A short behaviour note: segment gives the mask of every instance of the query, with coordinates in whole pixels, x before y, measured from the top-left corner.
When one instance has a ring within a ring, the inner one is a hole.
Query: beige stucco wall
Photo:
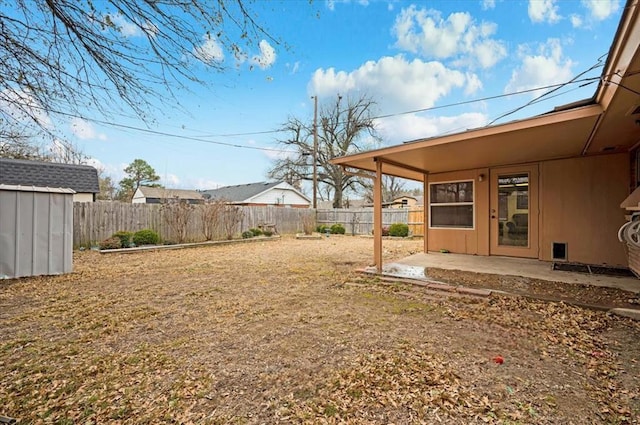
[[[627,259],[624,247],[617,239],[617,230],[625,222],[624,211],[619,206],[629,193],[629,154],[615,154],[550,161],[539,163],[539,208],[538,259],[552,261],[552,242],[567,242],[568,261],[590,264],[627,265]],[[489,168],[429,175],[429,183],[465,180],[474,180],[475,220],[474,229],[456,229],[428,228],[427,244],[429,251],[448,250],[455,253],[486,255],[490,254],[489,201]],[[484,178],[480,181],[481,173]]]
[[[540,164],[540,260],[552,260],[551,242],[567,242],[568,261],[592,264],[628,265],[623,245],[617,239],[617,230],[625,222],[624,211],[619,206],[629,193],[629,154],[615,154],[544,162]]]

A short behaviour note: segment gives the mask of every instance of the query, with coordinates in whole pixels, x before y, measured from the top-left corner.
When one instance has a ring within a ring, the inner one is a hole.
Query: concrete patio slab
[[[429,252],[431,253],[419,253],[383,266],[383,271],[391,271],[406,277],[411,274],[422,279],[429,277],[429,268],[434,268],[482,273],[525,277],[550,281],[580,284],[621,289],[627,291],[640,294],[640,279],[632,277],[621,277],[591,274],[553,270],[552,263],[531,259],[496,256],[481,256],[460,254]]]

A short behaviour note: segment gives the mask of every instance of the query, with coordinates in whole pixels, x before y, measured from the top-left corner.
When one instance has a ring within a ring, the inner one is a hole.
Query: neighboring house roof
[[[199,192],[194,190],[170,189],[159,187],[140,186],[138,189],[142,195],[146,198],[167,199],[196,199],[198,200],[203,199],[202,194]]]
[[[307,197],[292,186],[285,182],[258,182],[256,183],[243,184],[241,185],[227,186],[216,189],[203,191],[202,193],[205,198],[223,200],[236,203],[247,203],[251,202],[251,199],[274,188],[289,190],[293,191],[308,201],[310,200]]]
[[[429,174],[460,170],[466,170],[607,153],[626,152],[637,143],[640,118],[640,105],[637,94],[640,90],[640,52],[637,47],[640,36],[640,8],[637,2],[629,0],[625,8],[596,92],[592,98],[559,107],[548,113],[530,118],[433,138],[426,138],[389,147],[336,158],[331,162],[345,167],[376,172],[380,166],[380,173],[422,181]]]
[[[12,185],[33,186],[56,188],[69,188],[78,193],[100,193],[98,175],[96,168],[86,165],[63,164],[37,161],[13,159],[0,158],[0,184]]]

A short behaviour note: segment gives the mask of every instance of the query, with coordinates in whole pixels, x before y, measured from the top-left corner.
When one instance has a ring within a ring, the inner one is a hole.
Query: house
[[[43,188],[54,188],[71,189],[75,192],[73,196],[73,202],[94,202],[97,194],[100,192],[98,174],[96,168],[86,165],[64,164],[38,161],[14,159],[0,158],[0,184],[22,186],[33,186]]]
[[[200,192],[193,190],[172,189],[168,189],[160,187],[140,186],[134,193],[132,199],[132,203],[160,204],[172,200],[178,200],[186,202],[190,204],[204,204],[204,199]]]
[[[451,252],[487,256],[507,256],[614,266],[628,266],[627,247],[617,239],[617,231],[626,220],[621,204],[630,193],[640,185],[640,10],[637,2],[628,0],[595,93],[591,98],[556,108],[543,115],[439,137],[417,140],[389,147],[336,158],[332,162],[354,172],[366,171],[374,176],[374,261],[379,271],[382,266],[381,222],[382,218],[382,175],[391,175],[422,182],[424,190],[424,251],[447,250]]]
[[[422,206],[423,202],[423,197],[420,195],[402,195],[393,199],[389,206],[391,208],[409,208],[418,206]]]
[[[231,204],[245,206],[266,206],[270,205],[282,207],[305,208],[310,208],[311,200],[291,185],[285,182],[259,182],[247,184],[221,187],[217,189],[203,191],[202,194],[206,199],[219,200],[224,200]]]

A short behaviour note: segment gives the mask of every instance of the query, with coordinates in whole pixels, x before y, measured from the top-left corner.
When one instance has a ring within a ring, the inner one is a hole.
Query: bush
[[[143,229],[133,234],[133,241],[136,246],[147,245],[155,245],[160,242],[160,238],[158,234],[154,231],[150,229]]]
[[[117,237],[113,236],[107,239],[106,239],[99,243],[99,247],[101,250],[114,249],[118,249],[122,247],[121,239]]]
[[[316,227],[316,231],[319,233],[325,233],[328,228],[329,230],[329,226],[325,225],[326,224],[321,224]]]
[[[403,223],[395,223],[390,226],[388,231],[390,236],[403,237],[407,237],[409,233],[409,229],[407,224]]]
[[[241,235],[243,239],[248,239],[254,237],[254,234],[252,230],[243,231]]]
[[[125,231],[119,231],[115,233],[108,239],[114,238],[118,238],[120,241],[120,246],[117,248],[126,248],[130,247],[134,233],[133,232]]]
[[[259,236],[263,235],[263,231],[261,229],[257,228],[252,228],[248,231],[251,232],[253,236]]]
[[[345,228],[342,224],[336,223],[331,226],[330,230],[332,234],[345,234]]]
[[[263,233],[263,235],[267,237],[271,237],[273,234],[274,233],[270,230],[265,230]]]

